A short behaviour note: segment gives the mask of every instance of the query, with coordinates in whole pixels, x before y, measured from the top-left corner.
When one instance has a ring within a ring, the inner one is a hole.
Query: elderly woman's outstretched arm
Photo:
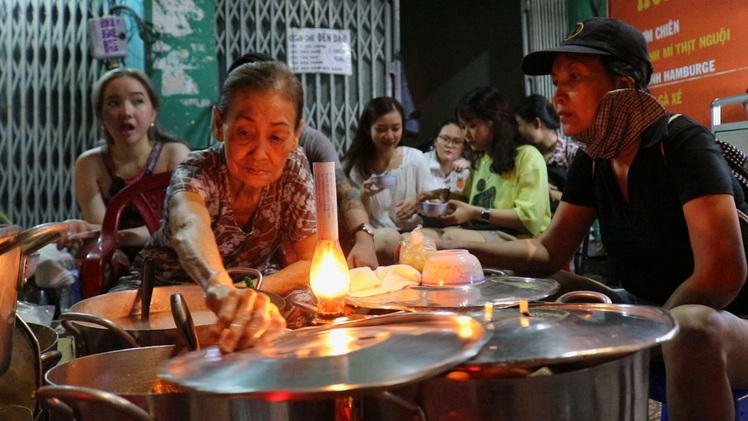
[[[308,287],[311,262],[317,243],[317,235],[313,234],[293,244],[294,251],[297,257],[297,260],[279,271],[265,277],[263,283],[262,289],[274,293],[283,295],[293,290],[302,289]]]
[[[259,341],[285,329],[285,321],[266,295],[257,293],[251,289],[236,289],[223,264],[210,223],[210,217],[201,196],[191,192],[179,192],[170,198],[169,228],[172,238],[172,246],[177,252],[180,263],[188,274],[206,291],[206,304],[219,317],[214,333],[219,336],[219,345],[222,351],[227,352],[252,346]]]

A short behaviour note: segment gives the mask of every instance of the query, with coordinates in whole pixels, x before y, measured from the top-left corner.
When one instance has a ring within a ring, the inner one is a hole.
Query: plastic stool
[[[649,393],[649,398],[662,403],[661,417],[660,421],[669,421],[666,402],[666,394],[665,392],[666,380],[664,364],[661,362],[652,362],[650,366]],[[735,410],[735,421],[748,421],[748,390],[738,389],[739,390],[732,390]]]

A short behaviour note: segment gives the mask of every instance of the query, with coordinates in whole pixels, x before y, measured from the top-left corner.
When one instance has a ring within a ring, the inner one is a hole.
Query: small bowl
[[[442,215],[447,211],[448,207],[448,203],[432,202],[424,201],[417,203],[417,209],[419,213],[424,216],[431,217],[438,217]]]
[[[396,175],[392,174],[381,174],[379,175],[375,175],[371,177],[372,182],[380,189],[385,189],[390,188],[395,186],[397,179]]]
[[[426,260],[422,275],[422,284],[428,286],[449,286],[473,284],[482,282],[485,278],[482,267],[476,256],[470,254],[467,250],[459,249],[452,249],[450,250],[441,250],[434,253],[431,257]]]

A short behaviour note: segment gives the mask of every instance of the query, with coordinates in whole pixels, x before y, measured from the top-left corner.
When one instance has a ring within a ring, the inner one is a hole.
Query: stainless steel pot
[[[73,305],[70,312],[60,315],[60,321],[64,328],[74,336],[76,344],[76,354],[80,356],[140,346],[152,346],[177,344],[180,350],[184,348],[184,344],[178,332],[170,310],[170,295],[179,292],[186,301],[192,313],[200,342],[211,343],[215,340],[209,337],[209,329],[217,320],[213,312],[209,310],[205,302],[203,289],[197,284],[153,288],[150,310],[150,317],[146,320],[141,319],[141,290],[122,291],[105,294],[83,300]],[[281,309],[286,305],[283,298],[274,294],[258,291],[270,296],[272,302]]]
[[[10,362],[12,346],[13,329],[18,289],[18,280],[21,264],[21,249],[11,241],[21,232],[21,228],[16,226],[0,228],[0,375],[8,369]]]
[[[417,398],[430,421],[465,420],[478,421],[482,420],[503,421],[515,420],[576,421],[647,421],[649,377],[649,351],[643,350],[581,368],[566,367],[570,371],[562,371],[562,366],[551,366],[551,370],[559,370],[555,374],[530,377],[456,380],[442,376],[427,380],[418,386]]]
[[[25,281],[26,258],[45,245],[55,241],[61,235],[69,230],[69,226],[64,223],[50,223],[40,225],[21,231],[21,227],[13,226],[6,226],[0,227],[0,374],[4,373],[9,367],[12,347],[11,343],[13,335],[17,295],[18,291],[23,288]]]
[[[8,370],[0,376],[0,410],[2,410],[0,419],[5,420],[17,419],[28,420],[27,415],[31,413],[37,415],[40,411],[32,393],[41,385],[42,377],[39,345],[30,329],[22,319],[16,318],[14,323],[10,362]]]
[[[160,421],[245,420],[331,420],[334,414],[334,401],[267,402],[254,400],[241,400],[188,392],[171,385],[160,383],[157,374],[161,365],[179,350],[173,345],[120,350],[86,356],[69,361],[52,368],[44,378],[49,385],[67,385],[91,388],[115,394],[128,400],[149,413],[151,417]],[[110,416],[105,404],[91,402],[78,405],[82,412],[83,419],[96,419],[119,420],[115,414]],[[157,386],[167,390],[162,393],[155,392]],[[102,411],[107,411],[107,417],[102,417]]]
[[[656,307],[604,304],[534,303],[525,314],[515,309],[499,309],[492,315],[473,314],[492,328],[492,337],[476,356],[448,372],[426,380],[412,387],[396,391],[399,395],[422,407],[429,420],[484,420],[617,421],[626,420],[647,420],[649,349],[673,337],[677,331],[677,324],[666,310]],[[379,408],[392,419],[402,419],[396,408]]]
[[[56,331],[50,327],[43,325],[32,323],[26,323],[39,345],[40,353],[40,360],[42,368],[42,375],[44,375],[47,371],[61,360],[63,354],[57,349],[58,335]]]

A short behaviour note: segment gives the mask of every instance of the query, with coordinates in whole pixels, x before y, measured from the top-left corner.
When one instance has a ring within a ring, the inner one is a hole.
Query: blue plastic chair
[[[665,387],[666,385],[666,378],[664,364],[661,362],[652,362],[650,368],[650,375],[649,398],[662,403],[661,417],[660,421],[669,421],[668,411],[667,411]],[[739,389],[741,390],[733,390],[733,395],[735,411],[735,421],[748,421],[748,390]]]

